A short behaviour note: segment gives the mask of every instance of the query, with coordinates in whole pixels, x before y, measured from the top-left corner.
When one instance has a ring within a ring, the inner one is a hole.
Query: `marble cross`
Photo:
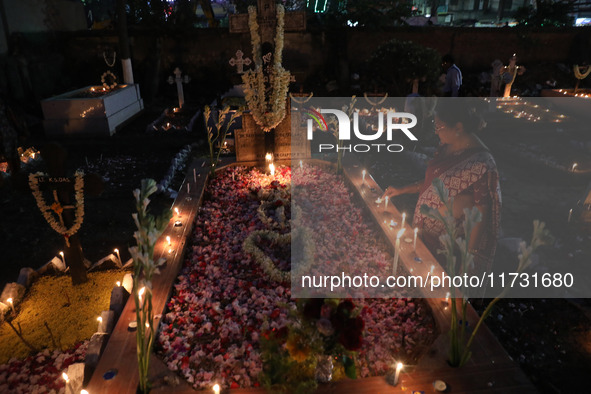
[[[169,84],[176,83],[179,103],[179,109],[184,105],[184,95],[182,83],[188,83],[191,79],[187,75],[181,76],[182,74],[181,70],[177,66],[174,71],[175,77],[169,76],[168,80],[167,80]]]
[[[234,55],[237,57],[229,59],[229,64],[232,66],[236,66],[237,68],[237,73],[239,74],[243,74],[244,72],[243,67],[244,65],[248,66],[252,63],[250,58],[246,57],[247,58],[243,58],[244,54],[241,50],[237,50],[236,54]]]

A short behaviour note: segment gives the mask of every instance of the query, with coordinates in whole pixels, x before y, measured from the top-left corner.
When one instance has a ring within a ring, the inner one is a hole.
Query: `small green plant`
[[[152,279],[154,275],[159,273],[159,267],[166,261],[163,257],[154,262],[154,250],[158,239],[162,234],[172,216],[171,210],[167,209],[156,217],[148,212],[149,197],[158,190],[154,179],[143,179],[141,183],[141,189],[137,189],[133,192],[136,202],[137,213],[131,214],[138,230],[133,233],[138,246],[129,248],[134,263],[133,286],[133,295],[136,307],[136,314],[137,332],[136,336],[137,344],[137,353],[139,376],[139,390],[143,393],[149,393],[150,385],[148,373],[149,369],[149,362],[154,340],[155,332],[152,302]]]
[[[230,111],[230,107],[225,107],[218,111],[218,116],[217,121],[214,121],[214,125],[213,127],[209,125],[212,114],[211,108],[209,106],[205,106],[204,111],[205,126],[206,126],[210,157],[210,172],[212,176],[214,176],[220,154],[223,148],[229,129],[235,121],[242,113],[242,108],[232,113],[229,120],[226,123],[226,117]]]
[[[437,210],[425,205],[421,206],[421,213],[444,224],[446,232],[439,237],[444,249],[439,252],[445,255],[448,272],[455,274],[459,258],[459,272],[466,272],[473,263],[474,256],[469,252],[470,235],[475,225],[482,220],[482,215],[475,206],[471,209],[464,209],[464,219],[463,223],[465,238],[458,237],[458,232],[453,214],[453,199],[440,179],[436,178],[433,183],[439,197],[444,204],[445,210],[443,214]],[[496,303],[507,295],[511,287],[506,287],[499,295],[490,302],[478,321],[467,342],[465,341],[466,333],[466,324],[458,323],[458,307],[456,297],[457,293],[466,294],[466,287],[455,288],[452,280],[451,295],[450,348],[449,361],[450,365],[456,367],[464,366],[471,356],[471,346],[476,334]],[[552,238],[545,228],[545,224],[536,220],[534,224],[534,230],[531,242],[528,247],[523,241],[520,245],[519,263],[517,270],[518,275],[527,269],[531,262],[531,256],[538,247],[549,242]],[[462,296],[459,307],[461,311],[461,322],[467,322],[467,312],[468,298]]]

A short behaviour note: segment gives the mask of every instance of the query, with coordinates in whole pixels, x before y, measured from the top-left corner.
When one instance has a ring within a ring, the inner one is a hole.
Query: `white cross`
[[[174,69],[175,78],[169,76],[168,80],[167,80],[169,84],[172,84],[176,82],[178,96],[179,104],[179,108],[182,108],[184,101],[183,83],[187,84],[190,80],[191,79],[187,76],[189,75],[183,75],[185,76],[181,77],[182,73],[180,69],[178,67]]]
[[[235,53],[236,58],[231,58],[228,63],[232,66],[236,66],[237,68],[237,73],[239,74],[244,74],[243,65],[249,66],[251,63],[251,59],[247,57],[243,58],[244,53],[240,50],[237,50],[236,55]]]

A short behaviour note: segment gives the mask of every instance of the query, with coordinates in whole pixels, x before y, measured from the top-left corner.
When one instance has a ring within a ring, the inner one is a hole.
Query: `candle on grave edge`
[[[394,382],[393,383],[395,387],[398,384],[400,373],[403,367],[403,364],[400,362],[398,362],[396,366],[396,369],[394,378]]]
[[[385,208],[383,209],[387,210],[388,206],[389,197],[387,195],[385,198]]]
[[[397,236],[395,246],[395,253],[393,267],[393,275],[395,275],[397,271],[399,257],[400,243],[400,239],[403,234],[405,230],[403,227],[397,234]]]
[[[402,219],[401,228],[404,228],[405,225],[406,213],[403,213],[402,215]]]
[[[413,249],[416,250],[416,246],[417,238],[418,228],[414,228],[414,234],[413,245]]]

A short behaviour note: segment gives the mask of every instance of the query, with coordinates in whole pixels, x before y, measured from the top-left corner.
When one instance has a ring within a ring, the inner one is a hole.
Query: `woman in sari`
[[[442,248],[439,238],[445,232],[444,225],[439,221],[430,218],[420,213],[420,206],[426,205],[444,212],[446,208],[438,196],[432,183],[435,178],[441,179],[450,196],[454,198],[453,211],[459,236],[464,237],[463,229],[464,209],[476,207],[482,215],[482,220],[473,227],[468,247],[470,252],[474,255],[475,269],[481,272],[491,268],[500,226],[500,214],[501,198],[498,171],[494,159],[486,146],[472,133],[479,128],[479,118],[472,114],[468,108],[455,100],[446,99],[440,102],[436,109],[435,122],[435,132],[440,140],[440,145],[433,158],[428,164],[424,180],[400,188],[388,187],[383,196],[392,197],[409,193],[419,193],[419,198],[414,213],[413,226],[418,227],[423,241],[432,253],[437,257],[437,250]]]

